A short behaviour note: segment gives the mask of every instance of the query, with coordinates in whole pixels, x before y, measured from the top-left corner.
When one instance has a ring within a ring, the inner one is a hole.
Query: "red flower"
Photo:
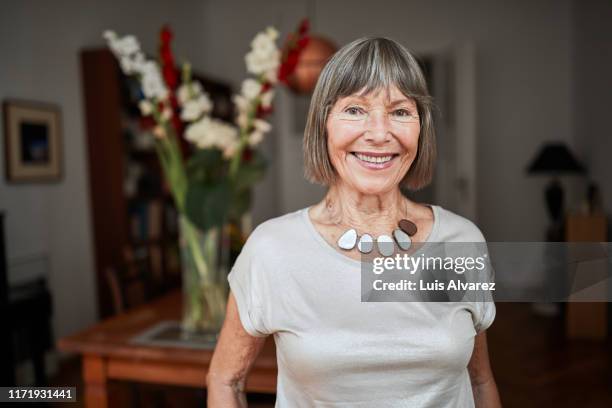
[[[164,25],[160,33],[160,40],[162,43],[169,44],[173,38],[173,34],[167,25]]]
[[[266,92],[272,88],[272,84],[268,81],[267,81],[263,83],[262,86],[260,93],[261,94],[265,93]]]
[[[310,24],[309,25],[309,20],[306,18],[301,21],[301,22],[298,29],[298,33],[301,37],[302,36],[306,35],[309,30]]]
[[[173,37],[172,32],[168,26],[164,25],[160,33],[160,56],[163,76],[167,86],[173,91],[178,86],[178,73],[175,64],[174,57],[171,50],[171,41]]]
[[[243,149],[242,156],[241,158],[242,162],[250,162],[253,157],[253,152],[251,148],[247,146]]]
[[[272,106],[265,108],[260,104],[257,106],[256,117],[259,118],[263,118],[273,112],[273,110]]]
[[[283,51],[283,56],[281,64],[278,70],[277,79],[283,83],[287,83],[288,79],[294,72],[299,61],[299,58],[304,48],[307,46],[309,39],[308,33],[309,29],[309,23],[308,19],[303,19],[296,32],[289,35],[285,44]]]
[[[139,124],[139,128],[143,130],[150,130],[154,128],[156,124],[156,123],[152,116],[140,116],[138,120]]]
[[[170,103],[173,112],[171,120],[174,127],[178,134],[180,134],[182,130],[182,123],[177,113],[179,109],[178,103],[175,94],[175,90],[178,86],[179,78],[178,71],[175,65],[175,60],[171,48],[171,42],[173,38],[173,33],[168,25],[164,25],[160,32],[160,45],[159,52],[161,64],[161,69],[163,78],[170,93],[169,98]]]

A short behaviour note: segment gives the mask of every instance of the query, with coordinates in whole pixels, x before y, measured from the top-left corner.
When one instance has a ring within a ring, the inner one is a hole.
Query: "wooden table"
[[[132,338],[162,321],[178,320],[180,316],[182,301],[180,292],[175,292],[153,302],[99,323],[77,334],[59,339],[58,348],[62,351],[78,353],[82,355],[82,366],[85,385],[85,402],[88,407],[108,407],[107,381],[112,380],[123,380],[150,383],[198,387],[205,387],[205,380],[213,350],[200,350],[187,348],[154,346],[129,343]],[[276,393],[277,369],[274,342],[269,338],[254,365],[247,381],[246,392]]]

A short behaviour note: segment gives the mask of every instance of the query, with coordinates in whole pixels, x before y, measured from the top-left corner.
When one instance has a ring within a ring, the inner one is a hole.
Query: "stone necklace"
[[[394,251],[393,239],[402,250],[408,250],[412,242],[410,237],[415,235],[417,231],[417,225],[406,219],[401,219],[398,223],[398,228],[395,229],[392,234],[393,237],[384,234],[377,237],[376,242],[380,254],[384,256],[391,256]],[[343,233],[339,238],[337,242],[338,246],[344,250],[351,250],[357,245],[358,250],[362,253],[366,254],[372,251],[374,244],[374,239],[371,234],[366,233],[362,234],[357,240],[358,236],[356,229],[350,228]]]

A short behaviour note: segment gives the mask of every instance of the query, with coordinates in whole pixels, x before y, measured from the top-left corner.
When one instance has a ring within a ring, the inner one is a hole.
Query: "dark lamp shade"
[[[585,169],[581,163],[576,158],[564,143],[546,143],[540,150],[535,158],[527,168],[527,174],[562,173],[584,173]]]

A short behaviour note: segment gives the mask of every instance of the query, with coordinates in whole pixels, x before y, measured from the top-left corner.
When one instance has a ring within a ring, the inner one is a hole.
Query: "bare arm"
[[[221,407],[226,408],[247,407],[246,396],[244,390],[247,374],[265,342],[265,337],[253,337],[245,331],[240,320],[236,303],[234,296],[230,292],[225,319],[212,359],[206,381],[208,390],[207,406],[213,408]]]
[[[475,336],[474,348],[471,359],[468,365],[468,369],[471,381],[475,404],[476,408],[499,408],[502,406],[489,361],[486,332],[483,332]]]

